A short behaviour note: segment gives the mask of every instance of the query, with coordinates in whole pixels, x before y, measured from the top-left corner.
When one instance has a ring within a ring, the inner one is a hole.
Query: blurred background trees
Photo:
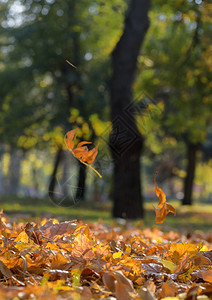
[[[2,28],[0,38],[0,195],[10,195],[46,197],[50,191],[50,198],[57,204],[70,193],[69,178],[75,187],[73,199],[90,199],[104,201],[111,198],[112,168],[114,158],[109,154],[109,136],[112,130],[110,119],[110,87],[112,74],[111,53],[122,35],[124,27],[124,20],[131,2],[123,0],[100,1],[70,0],[0,0],[0,20]],[[132,113],[136,120],[138,129],[144,140],[144,151],[140,161],[142,165],[143,193],[145,199],[154,197],[152,186],[155,169],[159,171],[158,181],[162,183],[170,197],[179,199],[184,204],[192,204],[192,190],[194,198],[201,200],[210,198],[212,193],[210,179],[212,175],[211,132],[211,120],[212,102],[210,94],[211,86],[210,80],[212,65],[211,57],[210,34],[211,20],[209,14],[212,7],[209,1],[193,0],[174,0],[166,2],[158,0],[151,3],[149,14],[150,26],[137,59],[137,70],[132,89],[132,103],[125,108]],[[83,169],[64,150],[63,133],[75,127],[79,127],[79,140],[92,140],[99,145],[99,153],[95,167],[102,173],[103,179],[99,180],[90,171]],[[74,64],[77,69],[70,66],[66,60]]]

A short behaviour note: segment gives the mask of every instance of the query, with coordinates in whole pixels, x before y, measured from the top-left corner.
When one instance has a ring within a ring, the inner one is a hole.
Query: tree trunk
[[[122,217],[130,219],[134,219],[143,217],[143,204],[141,192],[140,163],[140,157],[143,145],[143,139],[138,130],[136,125],[135,116],[127,110],[132,100],[132,85],[135,75],[137,59],[139,52],[142,43],[149,25],[148,14],[150,3],[148,0],[131,0],[130,8],[126,19],[124,31],[112,54],[112,61],[113,73],[111,85],[111,111],[113,131],[110,138],[110,146],[114,162],[114,180],[113,199],[114,203],[113,212],[113,217]]]
[[[182,205],[192,205],[192,193],[193,183],[195,175],[196,159],[196,154],[200,146],[199,144],[194,144],[188,143],[187,146],[187,172],[184,184],[184,197],[182,201]]]
[[[19,188],[21,173],[21,162],[23,158],[23,151],[21,150],[15,150],[10,153],[10,157],[9,170],[7,176],[4,177],[4,183],[3,194],[6,195],[13,196],[17,196]]]
[[[84,201],[85,199],[85,189],[86,173],[86,166],[79,162],[79,168],[78,183],[77,187],[76,196],[77,201],[81,200]]]
[[[62,148],[59,148],[56,154],[54,165],[53,171],[50,179],[49,187],[49,191],[48,193],[51,200],[52,198],[52,201],[55,197],[55,190],[56,180],[56,176],[59,164],[62,158],[62,152],[63,152]]]
[[[62,174],[61,187],[62,197],[66,199],[67,197],[68,199],[69,191],[68,192],[69,183],[68,185],[70,175],[67,156],[68,155],[70,154],[66,151],[63,151],[62,156]]]

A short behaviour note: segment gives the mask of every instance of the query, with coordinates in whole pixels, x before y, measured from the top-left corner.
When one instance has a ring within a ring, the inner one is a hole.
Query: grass
[[[110,213],[112,205],[109,201],[105,203],[81,202],[77,203],[75,206],[69,207],[60,207],[56,206],[48,199],[40,199],[22,198],[20,199],[16,197],[12,198],[5,198],[0,197],[0,208],[2,208],[5,214],[9,215],[17,221],[19,220],[30,221],[34,219],[34,218],[39,219],[44,217],[48,218],[55,217],[61,220],[84,219],[82,220],[95,222],[101,219],[107,223],[114,223]],[[149,202],[145,203],[145,217],[143,222],[143,226],[148,227],[155,227],[167,230],[175,229],[181,231],[188,230],[186,231],[200,230],[209,231],[212,227],[212,205],[206,205],[196,204],[191,207],[185,206],[180,206],[180,203],[176,201],[169,201],[176,208],[177,214],[176,216],[169,214],[163,225],[157,225],[155,222],[155,215],[153,205],[157,207],[157,202]]]

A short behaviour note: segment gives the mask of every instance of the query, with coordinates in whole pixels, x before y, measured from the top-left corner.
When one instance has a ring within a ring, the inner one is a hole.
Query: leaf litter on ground
[[[101,222],[87,224],[78,220],[60,222],[56,219],[43,219],[39,224],[33,223],[15,223],[11,224],[9,219],[2,212],[0,216],[1,245],[0,262],[0,299],[46,299],[50,297],[54,299],[116,299],[121,300],[134,299],[138,300],[171,299],[209,299],[212,294],[212,233],[191,232],[187,236],[173,231],[165,232],[158,229],[142,228],[129,222],[106,225]]]

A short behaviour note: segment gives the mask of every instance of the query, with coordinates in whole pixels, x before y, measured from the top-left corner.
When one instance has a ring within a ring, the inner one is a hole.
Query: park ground
[[[100,220],[105,223],[113,224],[113,220],[111,216],[112,203],[109,201],[104,203],[96,202],[79,202],[69,207],[60,207],[56,206],[48,199],[40,199],[9,197],[0,197],[0,207],[4,212],[7,215],[16,222],[25,221],[38,221],[43,218],[56,218],[62,221],[67,220],[74,220],[72,219],[82,220],[86,222],[96,222]],[[190,232],[195,230],[206,231],[210,231],[212,227],[212,205],[198,203],[191,206],[181,206],[179,201],[169,201],[175,208],[177,212],[176,217],[169,213],[163,225],[157,225],[155,221],[155,214],[153,206],[157,207],[157,202],[147,202],[144,204],[145,212],[144,220],[136,221],[136,225],[138,223],[143,227],[154,227],[161,228],[165,230],[169,230],[173,229],[181,232],[186,231]]]

